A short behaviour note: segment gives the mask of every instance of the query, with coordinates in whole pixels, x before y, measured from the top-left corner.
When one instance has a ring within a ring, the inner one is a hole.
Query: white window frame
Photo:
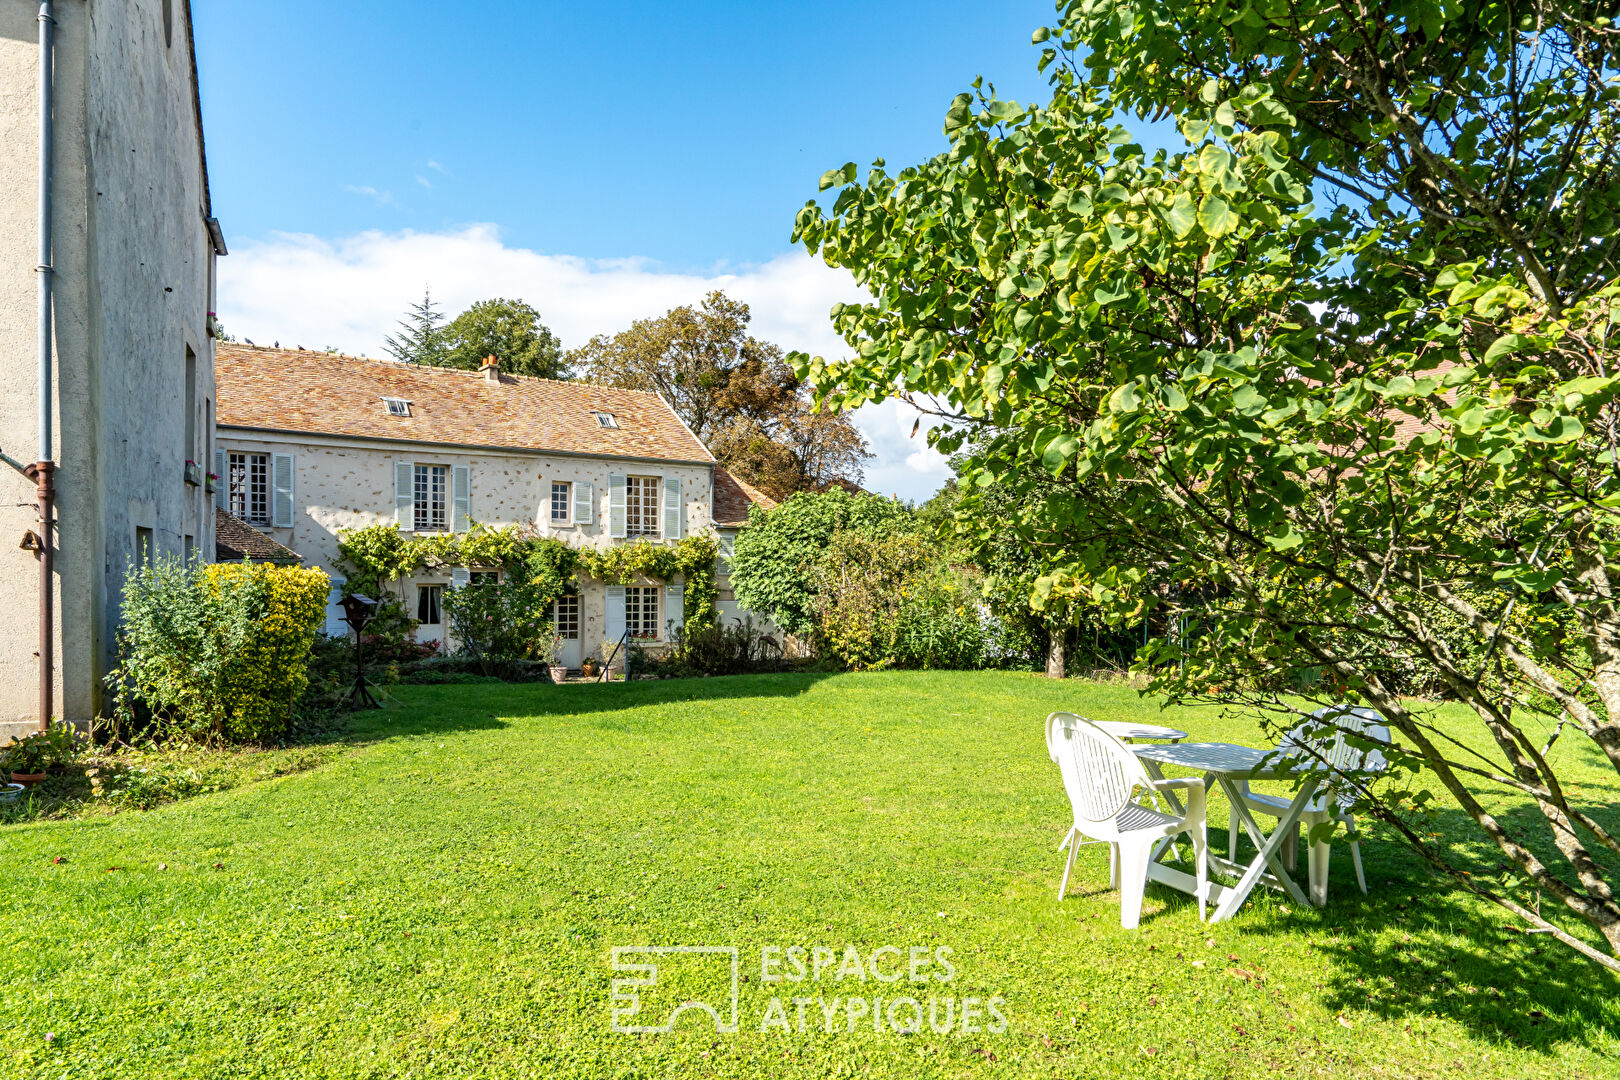
[[[443,597],[444,585],[440,583],[418,584],[417,621],[424,626],[443,626]],[[430,613],[438,617],[434,620],[429,620],[421,617],[425,609]]]
[[[450,528],[450,466],[425,463],[415,463],[413,474],[413,529],[418,532],[447,532]]]
[[[570,641],[580,639],[582,628],[582,611],[580,593],[560,595],[554,603],[553,614],[553,631],[557,636]]]
[[[662,538],[661,504],[662,476],[629,475],[625,479],[625,538]]]
[[[501,579],[501,571],[497,569],[470,569],[468,573],[468,585],[474,586],[499,583]]]
[[[225,480],[228,486],[227,510],[240,519],[254,525],[271,525],[271,455],[267,453],[240,451],[227,451],[227,476]]]
[[[631,639],[641,641],[659,640],[662,636],[661,602],[663,589],[658,586],[627,586],[625,592],[625,625]]]
[[[573,509],[574,487],[573,482],[553,480],[550,485],[548,521],[554,528],[573,525]],[[562,501],[561,505],[562,517],[558,516],[560,494]]]
[[[614,413],[602,411],[597,411],[594,414],[599,426],[604,429],[618,429],[619,425]]]

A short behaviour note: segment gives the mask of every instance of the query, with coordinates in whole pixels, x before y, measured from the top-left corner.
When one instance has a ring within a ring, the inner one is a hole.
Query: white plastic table
[[[1297,823],[1318,785],[1317,776],[1305,774],[1290,805],[1269,837],[1264,836],[1237,787],[1237,781],[1259,779],[1289,779],[1296,773],[1273,752],[1226,743],[1145,744],[1133,748],[1151,776],[1162,779],[1161,765],[1169,764],[1204,772],[1207,785],[1212,781],[1220,784],[1241,824],[1259,850],[1252,862],[1244,866],[1210,852],[1209,867],[1238,875],[1239,879],[1234,887],[1209,883],[1210,900],[1217,905],[1210,921],[1219,923],[1232,917],[1260,882],[1285,891],[1301,905],[1323,906],[1326,897],[1308,898],[1287,872],[1280,859],[1281,845],[1295,841]],[[1149,878],[1193,894],[1197,883],[1191,875],[1158,862],[1166,844],[1149,864]]]
[[[1107,721],[1091,721],[1095,726],[1123,741],[1152,741],[1179,742],[1187,738],[1188,733],[1177,729],[1162,726],[1127,722]]]

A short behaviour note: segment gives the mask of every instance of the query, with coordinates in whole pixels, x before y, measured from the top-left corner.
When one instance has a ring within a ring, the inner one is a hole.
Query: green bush
[[[89,744],[89,737],[65,722],[53,721],[45,730],[14,738],[0,752],[0,769],[8,773],[40,774],[51,768],[74,764],[84,756]]]
[[[311,651],[324,616],[330,581],[321,570],[258,564],[190,564],[162,559],[149,567],[130,571],[124,583],[121,665],[108,678],[122,722],[133,723],[137,704],[148,710],[163,734],[179,734],[198,739],[274,740],[288,733],[296,705],[307,688]]]

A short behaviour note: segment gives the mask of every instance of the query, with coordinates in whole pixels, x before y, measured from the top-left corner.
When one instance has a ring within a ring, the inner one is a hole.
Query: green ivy
[[[673,546],[647,541],[639,541],[602,550],[585,550],[578,553],[580,570],[609,584],[623,585],[645,578],[669,583],[680,575],[685,581],[684,624],[695,629],[713,626],[717,622],[715,565],[718,557],[718,543],[711,535],[685,537]]]
[[[510,575],[521,574],[547,605],[577,585],[578,572],[618,586],[646,577],[668,583],[681,576],[685,583],[685,622],[695,628],[710,627],[717,623],[715,564],[719,553],[716,539],[707,535],[686,537],[672,546],[643,540],[602,550],[576,549],[555,538],[538,536],[520,526],[491,527],[476,522],[467,533],[406,536],[394,524],[378,524],[339,532],[337,567],[346,574],[345,593],[381,597],[386,582],[404,578],[420,568],[455,566],[502,568]]]

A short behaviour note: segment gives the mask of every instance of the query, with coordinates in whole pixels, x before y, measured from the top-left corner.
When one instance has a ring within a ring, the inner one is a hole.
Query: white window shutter
[[[665,619],[669,635],[672,638],[679,633],[684,624],[684,585],[668,585],[665,592],[665,602],[666,606]]]
[[[216,449],[214,456],[214,463],[213,470],[216,475],[214,497],[215,504],[217,508],[228,510],[229,487],[228,472],[228,458],[227,451],[223,449]]]
[[[291,528],[294,523],[294,489],[295,481],[294,456],[290,454],[274,454],[273,459],[273,525],[279,528]]]
[[[470,573],[468,569],[459,567],[451,569],[451,587],[455,589],[461,589],[467,587],[470,582]]]
[[[678,540],[682,537],[682,525],[684,517],[684,505],[682,497],[682,483],[679,478],[666,476],[663,481],[663,516],[662,529],[663,539]]]
[[[624,586],[609,585],[606,589],[605,634],[608,641],[617,642],[624,635],[626,628],[626,594]]]
[[[346,636],[349,632],[349,627],[344,620],[345,612],[341,604],[343,586],[346,579],[331,577],[326,609],[325,632],[330,637]]]
[[[470,521],[470,466],[458,465],[452,467],[452,503],[451,532],[464,532],[468,530]]]
[[[395,461],[395,472],[396,525],[402,531],[414,531],[414,507],[415,503],[414,486],[414,461]]]
[[[594,495],[594,486],[591,482],[575,481],[572,488],[573,499],[572,518],[575,525],[594,523],[595,500]]]
[[[622,475],[609,475],[610,495],[609,518],[609,535],[613,538],[625,538],[627,534],[627,484],[626,477]]]

